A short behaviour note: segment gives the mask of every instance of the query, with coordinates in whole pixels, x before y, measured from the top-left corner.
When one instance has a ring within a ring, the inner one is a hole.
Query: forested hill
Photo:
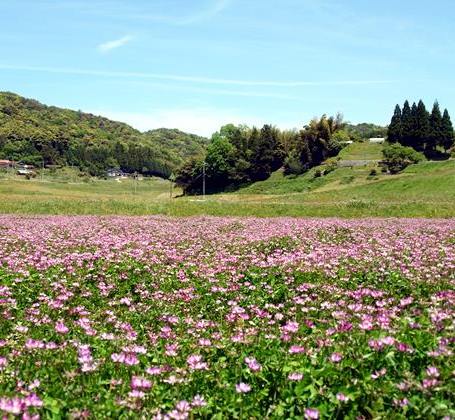
[[[370,138],[377,137],[387,137],[387,126],[382,126],[370,123],[351,124],[347,123],[345,128],[346,132],[350,135],[353,140],[366,140]]]
[[[203,154],[208,143],[208,139],[173,129],[159,129],[142,133],[126,124],[86,113],[44,105],[33,99],[27,99],[12,93],[0,92],[0,159],[18,160],[40,166],[44,160],[45,165],[73,165],[89,172],[93,175],[100,175],[110,168],[119,168],[126,171],[167,177],[178,169],[186,159]]]

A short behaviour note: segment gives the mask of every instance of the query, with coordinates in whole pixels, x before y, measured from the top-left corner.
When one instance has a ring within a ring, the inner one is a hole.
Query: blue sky
[[[12,91],[48,104],[92,112],[129,123],[142,130],[165,126],[207,135],[227,122],[254,124],[272,123],[284,128],[300,127],[313,116],[340,111],[352,122],[388,123],[395,103],[422,98],[431,106],[435,99],[455,114],[455,27],[453,23],[455,4],[453,0],[421,1],[316,0],[0,0],[0,90]]]

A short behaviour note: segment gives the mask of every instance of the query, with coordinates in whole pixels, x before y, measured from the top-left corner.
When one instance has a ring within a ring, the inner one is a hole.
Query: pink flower
[[[396,399],[393,400],[394,405],[400,407],[404,407],[408,405],[409,404],[409,400],[405,398],[404,398],[400,400]]]
[[[262,368],[261,366],[254,357],[246,357],[245,360],[245,362],[250,370],[254,372],[260,371]]]
[[[147,379],[141,377],[135,376],[133,376],[131,380],[131,388],[136,389],[150,389],[152,386],[152,382]]]
[[[292,372],[288,374],[288,379],[292,381],[298,381],[302,380],[304,375],[300,372]]]
[[[382,368],[381,370],[377,371],[370,375],[372,379],[377,379],[383,376],[385,376],[386,372],[387,372],[386,368]]]
[[[62,321],[57,321],[55,327],[55,331],[60,334],[65,334],[69,332],[69,328],[67,327],[66,326]]]
[[[207,347],[212,345],[211,340],[203,338],[199,340],[199,344],[200,346],[204,346]]]
[[[299,323],[298,323],[294,321],[289,321],[281,328],[283,332],[290,333],[296,333],[299,329]]]
[[[429,366],[426,370],[427,375],[430,377],[436,378],[439,377],[440,374],[439,371],[436,367],[432,366],[430,368]]]
[[[139,364],[139,360],[135,354],[133,353],[127,353],[121,352],[123,353],[112,353],[111,358],[114,362],[124,364],[128,366],[131,366]]]
[[[334,352],[330,357],[330,361],[334,363],[336,363],[340,362],[343,358],[343,357],[340,353]]]
[[[427,389],[432,388],[438,385],[439,381],[435,378],[425,378],[422,383],[423,388]]]
[[[179,401],[176,405],[176,409],[181,412],[189,412],[191,409],[191,405],[185,400],[181,400],[183,401]]]
[[[204,370],[208,369],[208,365],[205,361],[204,363],[202,356],[198,355],[190,355],[187,359],[187,363],[190,369],[193,370]]]
[[[0,398],[0,410],[4,411],[11,414],[16,415],[20,414],[25,408],[25,405],[22,400],[18,397],[14,397],[12,398]]]
[[[40,380],[36,379],[34,381],[29,384],[28,389],[28,390],[32,390],[40,386]]]
[[[135,398],[140,399],[145,397],[145,393],[143,391],[135,389],[134,389],[127,394],[132,398]]]
[[[191,403],[192,406],[195,407],[202,407],[207,405],[207,403],[204,398],[203,396],[197,395],[193,398],[193,399]]]
[[[316,409],[311,408],[307,408],[306,410],[305,408],[305,419],[319,419],[319,411]]]
[[[337,400],[343,402],[347,401],[349,398],[344,394],[340,392],[341,393],[337,393],[336,396]]]
[[[294,345],[289,348],[289,353],[292,354],[297,354],[305,352],[304,346]]]
[[[155,376],[160,375],[164,370],[160,367],[156,366],[154,367],[150,367],[146,369],[146,373],[150,375]]]
[[[359,328],[363,330],[372,330],[373,328],[373,324],[368,320],[364,320],[359,324]]]
[[[177,356],[178,352],[177,351],[179,347],[179,345],[177,344],[166,344],[165,349],[165,353],[167,356],[171,356],[173,357]]]
[[[242,382],[238,384],[236,384],[236,392],[239,393],[249,393],[247,392],[251,391],[251,386],[248,384]]]
[[[23,401],[27,407],[41,407],[43,406],[43,402],[36,394],[32,393],[25,397]]]
[[[8,362],[7,358],[5,357],[0,356],[0,370],[4,369],[7,366]]]

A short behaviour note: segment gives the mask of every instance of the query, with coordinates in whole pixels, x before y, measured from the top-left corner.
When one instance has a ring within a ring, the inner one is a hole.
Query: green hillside
[[[303,204],[309,207],[316,206],[325,207],[335,205],[341,206],[345,205],[366,207],[364,213],[378,214],[377,209],[395,206],[419,207],[424,206],[433,207],[435,211],[455,205],[455,160],[436,162],[427,161],[410,166],[398,175],[383,174],[376,161],[380,159],[381,144],[355,143],[344,149],[340,154],[338,163],[360,161],[362,166],[338,167],[325,175],[319,176],[328,166],[324,165],[314,168],[303,175],[295,177],[285,177],[282,171],[277,171],[267,180],[255,183],[241,190],[235,194],[225,195],[225,199],[238,200],[246,199],[250,201],[265,200],[271,203]]]
[[[0,159],[21,160],[41,167],[43,160],[46,165],[69,165],[76,166],[94,175],[99,175],[109,168],[120,168],[128,172],[137,172],[165,177],[176,171],[187,157],[198,156],[204,152],[208,139],[182,132],[178,130],[160,129],[142,133],[126,124],[114,121],[98,116],[81,112],[44,105],[32,99],[27,99],[12,93],[0,93]]]
[[[374,137],[387,137],[387,127],[381,126],[374,124],[369,123],[351,124],[348,123],[345,128],[348,133],[358,139],[368,139]]]

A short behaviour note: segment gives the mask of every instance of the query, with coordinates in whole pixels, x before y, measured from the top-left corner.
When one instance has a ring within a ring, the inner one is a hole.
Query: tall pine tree
[[[454,131],[450,116],[447,110],[448,109],[445,109],[443,114],[442,121],[442,140],[440,144],[445,150],[447,150],[454,146],[455,140],[454,135]]]
[[[401,144],[406,146],[410,146],[414,125],[413,118],[408,100],[406,100],[403,106],[402,112],[401,125],[402,129]]]
[[[433,106],[430,118],[430,131],[427,142],[426,147],[426,154],[430,153],[436,150],[436,146],[441,143],[442,135],[442,117],[439,105],[440,104],[436,101]]]
[[[391,122],[388,128],[387,136],[390,143],[394,143],[396,142],[401,143],[402,139],[402,114],[400,106],[397,104],[395,108],[394,114],[391,120]]]
[[[414,102],[411,107],[411,119],[410,130],[407,134],[406,141],[406,145],[415,148],[416,144],[417,130],[417,106],[415,102]]]
[[[420,100],[416,108],[415,117],[415,127],[413,143],[414,148],[419,151],[423,151],[429,135],[430,133],[430,121],[429,114],[422,100]]]

